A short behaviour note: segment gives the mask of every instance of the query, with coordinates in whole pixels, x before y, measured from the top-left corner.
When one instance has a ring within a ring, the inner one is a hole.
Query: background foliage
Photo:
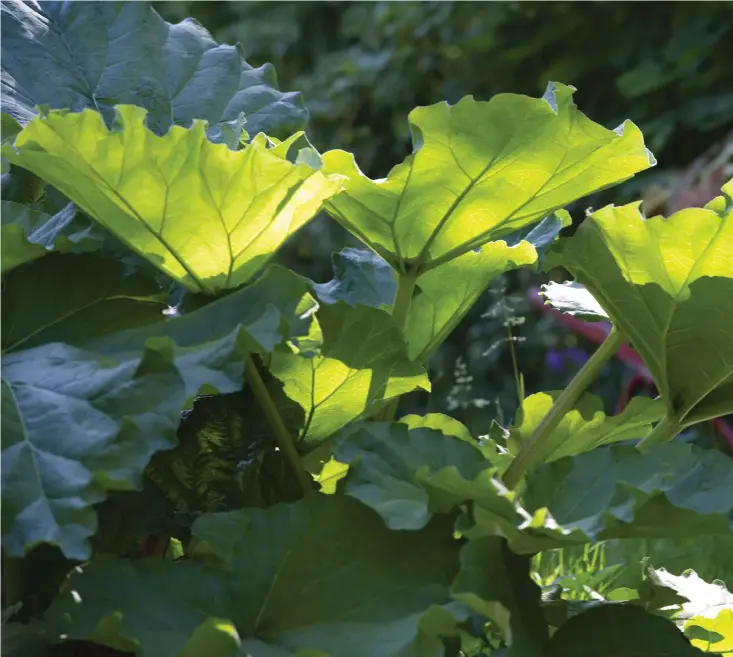
[[[273,62],[282,88],[301,90],[310,114],[308,135],[319,150],[338,148],[353,152],[360,167],[369,177],[383,176],[411,150],[406,116],[413,107],[446,100],[453,103],[468,93],[482,100],[503,92],[540,96],[549,79],[576,86],[575,102],[588,117],[612,129],[628,118],[639,126],[659,165],[608,191],[569,207],[577,222],[587,208],[646,197],[646,210],[675,210],[682,194],[690,205],[702,205],[716,195],[727,173],[719,171],[719,162],[733,161],[733,67],[733,3],[495,2],[445,2],[159,2],[155,6],[168,21],[194,16],[221,42],[241,42],[252,65]],[[499,278],[429,363],[433,395],[414,394],[403,403],[407,411],[447,411],[481,434],[493,418],[511,418],[518,404],[511,344],[528,392],[563,388],[594,346],[562,329],[556,321],[530,310],[524,291],[535,276],[524,269]],[[318,281],[330,278],[328,253],[356,243],[334,222],[325,217],[308,225],[281,253],[288,265]],[[610,362],[594,387],[610,411],[630,371],[624,365]],[[712,153],[688,172],[689,165],[706,152]]]

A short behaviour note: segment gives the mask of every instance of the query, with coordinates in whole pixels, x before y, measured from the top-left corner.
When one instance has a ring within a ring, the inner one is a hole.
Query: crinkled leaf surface
[[[166,322],[103,337],[81,350],[57,343],[15,352],[3,358],[3,441],[2,480],[4,504],[3,533],[5,549],[15,556],[39,542],[57,543],[68,557],[84,559],[89,555],[86,540],[96,529],[96,516],[90,505],[103,501],[105,489],[130,489],[140,486],[140,476],[155,451],[173,448],[181,411],[197,393],[235,392],[243,387],[244,351],[266,352],[296,339],[314,349],[320,342],[320,330],[312,313],[318,305],[308,291],[308,282],[285,269],[273,266],[256,284],[222,298],[194,312]]]
[[[352,307],[343,302],[321,307],[317,316],[323,331],[323,348],[320,356],[310,358],[279,352],[272,355],[269,365],[270,372],[283,383],[285,393],[306,410],[306,421],[300,432],[300,439],[312,447],[328,438],[348,423],[376,409],[385,401],[419,388],[429,390],[430,385],[423,367],[409,360],[404,342],[390,315],[384,311],[364,306]]]
[[[548,438],[543,449],[538,455],[538,463],[554,461],[565,456],[570,456],[591,450],[601,445],[628,440],[644,438],[651,430],[653,423],[661,420],[665,412],[665,406],[661,400],[642,397],[634,397],[622,412],[614,416],[606,416],[603,410],[603,400],[586,392],[578,401],[573,410],[566,414]],[[523,400],[514,424],[510,429],[508,445],[509,451],[516,455],[524,442],[528,441],[534,431],[551,408],[562,391],[534,393]]]
[[[511,549],[520,554],[587,541],[578,533],[572,535],[561,527],[544,511],[531,515],[519,505],[515,494],[507,490],[495,476],[496,472],[480,450],[460,437],[424,427],[412,429],[401,423],[362,423],[347,429],[335,445],[334,456],[336,460],[349,466],[344,492],[374,509],[392,530],[414,530],[425,526],[434,514],[445,514],[464,504],[471,508],[459,523],[459,531],[471,538],[497,536],[508,538]]]
[[[573,237],[560,243],[547,259],[566,268],[588,289],[618,327],[630,340],[645,362],[673,416],[686,424],[733,412],[733,333],[730,319],[733,315],[733,187],[732,180],[722,188],[726,196],[705,207],[682,210],[667,218],[657,217],[646,219],[640,214],[638,202],[620,207],[608,206],[588,217]]]
[[[211,138],[222,139],[222,122],[236,122],[242,112],[246,115],[246,129],[253,135],[260,132],[285,136],[304,127],[308,116],[299,93],[278,92],[274,69],[268,64],[254,69],[244,61],[240,46],[218,45],[203,27],[190,19],[175,25],[167,23],[145,2],[17,2],[10,0],[2,2],[2,89],[4,109],[24,125],[32,118],[37,105],[75,111],[90,108],[100,111],[111,122],[114,104],[133,104],[149,110],[148,125],[156,133],[163,134],[173,125],[189,125],[194,118],[209,121]]]
[[[331,304],[343,301],[350,305],[364,305],[378,308],[392,305],[397,287],[394,271],[386,261],[372,251],[364,249],[346,248],[332,256],[334,277],[330,282],[313,285],[320,301]]]
[[[166,294],[151,271],[137,270],[126,274],[124,263],[118,259],[95,254],[53,254],[4,275],[2,326],[2,347],[4,352],[28,348],[51,342],[62,342],[75,346],[81,346],[101,336],[134,327],[163,321],[166,308]]]
[[[492,240],[496,240],[540,221],[545,215],[585,195],[624,180],[654,163],[638,129],[628,121],[616,132],[605,129],[584,116],[572,102],[573,88],[551,82],[543,98],[537,99],[511,94],[498,94],[487,102],[477,102],[469,95],[451,107],[445,102],[413,110],[409,116],[414,146],[413,154],[392,170],[386,179],[373,181],[362,175],[351,154],[335,150],[323,156],[326,171],[345,174],[349,179],[344,190],[325,206],[333,217],[401,271],[407,267],[431,268],[446,262]]]
[[[192,530],[200,542],[195,551],[213,562],[208,571],[192,563],[137,561],[120,566],[118,562],[94,561],[72,580],[71,588],[79,594],[78,604],[69,591],[58,598],[47,615],[47,622],[59,633],[78,638],[96,636],[108,645],[117,636],[137,640],[141,657],[177,657],[195,628],[211,617],[230,620],[236,629],[243,654],[284,656],[307,650],[334,657],[345,655],[360,657],[434,656],[442,654],[442,644],[434,637],[427,636],[420,620],[435,605],[450,603],[449,587],[458,567],[458,544],[452,539],[449,522],[435,522],[421,532],[390,532],[375,513],[350,498],[314,494],[301,502],[262,510],[252,509],[202,516]],[[100,636],[99,627],[112,629],[109,636]]]
[[[528,509],[548,508],[557,522],[567,529],[580,530],[593,539],[648,537],[684,537],[707,534],[726,534],[733,531],[733,496],[724,493],[733,489],[733,458],[715,450],[704,450],[693,445],[680,442],[670,442],[656,447],[643,454],[631,446],[609,446],[544,465],[528,478],[524,501]]]
[[[410,357],[417,362],[423,362],[446,338],[460,322],[496,276],[514,268],[535,265],[539,257],[555,239],[562,228],[570,222],[570,216],[562,210],[545,217],[537,226],[514,233],[502,241],[490,242],[420,276],[417,282],[417,292],[412,300],[407,322],[406,335]]]
[[[609,318],[607,313],[584,286],[575,281],[561,283],[551,282],[542,286],[541,293],[545,300],[546,305],[549,305],[559,311],[587,321],[607,321]]]
[[[707,451],[678,442],[642,454],[634,447],[606,447],[551,463],[530,474],[521,507],[516,494],[506,489],[498,478],[498,474],[480,450],[450,435],[424,428],[412,430],[401,424],[363,423],[347,430],[335,446],[334,459],[349,466],[344,491],[377,511],[391,529],[414,529],[423,526],[434,513],[447,513],[460,505],[468,505],[456,528],[469,539],[498,535],[507,539],[513,552],[524,553],[615,538],[664,537],[729,533],[733,527],[733,499],[719,494],[733,486],[733,459],[717,451]]]
[[[704,654],[692,646],[674,624],[663,618],[651,614],[638,607],[631,605],[614,605],[610,604],[593,608],[571,618],[554,634],[547,647],[545,657],[698,657]]]
[[[203,122],[197,120],[189,130],[176,126],[160,138],[144,126],[145,110],[131,106],[117,106],[121,127],[110,132],[97,112],[87,110],[76,114],[56,110],[32,120],[16,138],[15,147],[5,145],[3,152],[11,162],[27,168],[58,189],[112,233],[153,264],[194,292],[214,293],[243,284],[262,268],[284,241],[315,215],[324,200],[341,188],[339,177],[327,177],[304,164],[294,164],[269,151],[264,135],[236,153],[207,139]]]
[[[505,540],[495,537],[487,537],[469,542],[461,548],[461,568],[451,588],[452,596],[494,624],[500,630],[507,645],[507,657],[542,657],[544,647],[548,639],[548,627],[541,605],[541,590],[530,577],[530,557],[517,555],[509,549]]]
[[[20,556],[40,542],[57,544],[68,558],[84,559],[89,557],[88,538],[96,529],[96,515],[91,506],[104,500],[106,489],[130,489],[140,485],[142,472],[154,452],[172,447],[185,392],[182,380],[172,361],[170,345],[160,341],[139,357],[119,362],[57,343],[14,353],[3,358],[2,423],[2,486],[3,506],[2,529],[4,549],[12,556]]]

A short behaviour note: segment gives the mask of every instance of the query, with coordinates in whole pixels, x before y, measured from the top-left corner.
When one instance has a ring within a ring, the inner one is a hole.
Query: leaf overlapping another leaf
[[[190,130],[175,126],[161,138],[144,127],[145,109],[129,106],[117,106],[121,127],[110,132],[98,113],[88,110],[75,114],[56,110],[32,120],[16,138],[14,147],[6,145],[3,152],[11,162],[29,169],[59,190],[139,254],[192,291],[212,294],[244,283],[261,270],[283,242],[315,215],[323,201],[342,187],[339,176],[326,176],[304,164],[293,164],[271,150],[263,134],[239,152],[207,140],[204,123],[196,120]]]
[[[665,409],[662,400],[642,397],[633,398],[622,412],[614,416],[606,416],[603,411],[603,403],[601,399],[586,392],[571,411],[564,416],[549,437],[537,457],[537,463],[549,462],[591,450],[601,445],[642,438],[652,431],[652,425],[664,416]],[[507,448],[513,455],[517,454],[521,447],[531,436],[542,420],[550,410],[562,391],[532,394],[523,401],[511,430]]]
[[[348,655],[359,657],[442,654],[442,643],[420,621],[432,607],[450,604],[449,586],[458,566],[458,543],[452,539],[449,524],[439,520],[419,532],[390,532],[373,512],[350,498],[314,495],[294,504],[281,504],[266,510],[250,509],[202,516],[192,529],[199,542],[194,554],[209,561],[207,569],[190,562],[94,560],[70,581],[70,590],[58,597],[45,618],[53,637],[90,638],[109,645],[135,641],[141,657],[175,657],[188,654],[190,636],[210,618],[227,619],[232,638],[228,650],[238,645],[244,653],[276,657],[311,650],[333,657]],[[165,628],[164,633],[150,632],[151,617],[160,619],[153,627]],[[206,652],[213,657],[230,654]]]
[[[324,306],[318,311],[318,320],[323,332],[323,347],[320,355],[312,358],[282,352],[274,353],[269,361],[269,368],[272,375],[283,383],[285,393],[304,408],[306,413],[305,425],[301,429],[299,438],[310,450],[350,422],[378,410],[385,401],[417,389],[430,390],[430,384],[423,366],[410,361],[404,342],[390,315],[382,310],[359,305],[352,307],[343,302]]]
[[[334,458],[349,467],[343,491],[376,510],[393,530],[421,528],[435,513],[448,513],[458,508],[464,509],[456,528],[471,541],[490,535],[506,538],[513,552],[526,553],[614,538],[665,537],[728,533],[733,530],[733,501],[718,495],[733,486],[733,458],[681,443],[668,444],[642,455],[635,447],[615,446],[597,448],[590,452],[549,463],[528,476],[526,489],[521,498],[503,486],[495,469],[479,448],[447,433],[426,428],[409,429],[404,424],[362,423],[346,430],[335,446]]]
[[[156,133],[163,134],[173,125],[188,126],[193,119],[204,119],[210,124],[209,137],[220,141],[225,123],[234,123],[244,112],[246,129],[251,135],[262,131],[277,136],[288,135],[304,127],[308,115],[299,92],[279,92],[274,71],[269,63],[255,69],[244,61],[241,46],[217,44],[202,26],[190,19],[175,25],[167,23],[145,2],[95,3],[46,3],[5,0],[2,4],[2,90],[4,109],[24,125],[31,119],[38,105],[75,111],[91,108],[102,112],[106,120],[112,121],[114,104],[131,104],[148,109],[148,126]]]
[[[559,243],[548,256],[548,263],[565,267],[588,289],[614,323],[630,340],[645,362],[672,417],[684,425],[733,412],[733,333],[730,320],[733,314],[733,180],[723,187],[724,195],[704,207],[681,210],[668,218],[656,217],[646,219],[639,213],[639,203],[619,207],[609,206],[589,215],[573,237]]]
[[[324,156],[324,169],[349,177],[344,190],[325,205],[331,215],[400,271],[415,267],[420,271],[439,266],[487,242],[499,239],[537,222],[547,214],[583,196],[626,179],[654,163],[636,126],[627,121],[618,132],[610,131],[586,118],[572,103],[573,88],[551,82],[542,100],[509,94],[499,94],[487,102],[477,102],[469,95],[452,107],[444,103],[414,109],[409,118],[415,149],[405,162],[394,168],[386,179],[371,181],[359,171],[351,154],[333,150]]]
[[[4,356],[2,487],[5,506],[3,517],[4,548],[12,555],[20,555],[39,542],[57,543],[68,557],[88,558],[87,539],[96,530],[96,518],[91,506],[104,500],[106,489],[129,490],[140,486],[142,472],[155,452],[173,448],[181,411],[197,394],[238,391],[242,388],[245,352],[267,353],[279,347],[294,349],[297,343],[305,353],[316,353],[321,343],[320,327],[313,314],[319,305],[310,294],[307,281],[275,265],[257,283],[211,303],[192,313],[151,325],[101,337],[81,350],[56,342]]]

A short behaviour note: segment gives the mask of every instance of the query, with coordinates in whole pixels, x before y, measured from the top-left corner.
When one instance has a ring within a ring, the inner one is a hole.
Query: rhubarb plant
[[[3,3],[3,180],[2,459],[3,652],[20,657],[73,653],[173,657],[408,657],[680,656],[728,650],[732,640],[730,594],[724,584],[644,566],[644,584],[577,601],[538,586],[531,575],[532,557],[541,552],[636,538],[723,539],[733,533],[733,458],[675,438],[696,423],[733,412],[733,180],[705,207],[647,219],[638,204],[605,207],[587,216],[572,236],[559,235],[572,222],[564,206],[654,165],[638,127],[628,121],[614,131],[596,124],[573,104],[573,88],[552,82],[541,99],[508,94],[417,108],[409,116],[414,151],[382,181],[365,178],[349,152],[317,152],[302,131],[305,115],[299,95],[278,91],[271,67],[249,67],[239,47],[219,45],[193,20],[170,26],[145,3]],[[400,415],[399,397],[431,386],[425,365],[494,278],[517,268],[566,270],[575,280],[546,286],[545,299],[561,311],[612,322],[611,334],[565,389],[525,395],[510,426],[493,425],[480,437],[446,414]],[[333,280],[315,282],[277,263],[279,248],[322,209],[364,244],[333,255]],[[608,358],[627,340],[638,351],[658,386],[658,399],[637,398],[613,417],[587,389]]]

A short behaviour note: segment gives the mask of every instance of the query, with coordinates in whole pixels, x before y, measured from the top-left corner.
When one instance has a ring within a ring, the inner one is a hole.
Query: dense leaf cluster
[[[383,179],[369,179],[348,151],[317,152],[299,130],[305,117],[299,96],[277,90],[270,67],[251,68],[238,47],[220,46],[195,22],[166,23],[145,3],[29,3],[3,2],[3,281],[2,446],[3,652],[25,657],[96,648],[151,657],[352,657],[696,655],[705,650],[724,652],[732,639],[731,596],[723,584],[646,567],[643,585],[572,599],[567,581],[541,588],[531,576],[532,555],[611,539],[729,537],[733,532],[733,458],[674,439],[686,427],[733,412],[733,180],[708,206],[646,219],[636,203],[592,213],[572,237],[557,237],[569,220],[565,205],[630,178],[656,163],[633,122],[609,131],[578,111],[571,87],[551,82],[542,98],[505,94],[416,108],[408,117],[414,150]],[[547,301],[573,313],[611,319],[610,335],[564,390],[525,395],[513,424],[476,437],[456,419],[440,414],[396,416],[400,396],[431,387],[425,364],[495,277],[509,269],[564,266],[577,281],[545,290]],[[366,246],[333,255],[334,280],[319,284],[271,261],[282,244],[322,209]],[[660,392],[658,399],[636,399],[619,415],[607,416],[587,385],[627,339],[637,348]]]

